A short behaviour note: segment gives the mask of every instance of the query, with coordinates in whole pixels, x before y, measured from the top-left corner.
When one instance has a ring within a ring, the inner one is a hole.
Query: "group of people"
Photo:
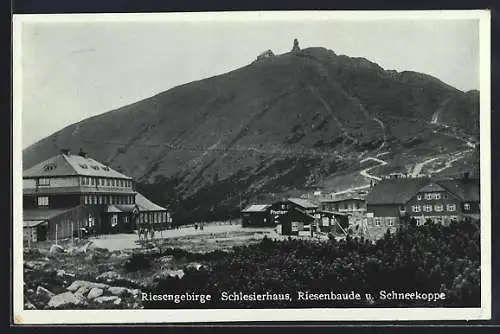
[[[198,228],[201,230],[205,229],[204,228],[205,222],[195,222],[194,225],[195,230],[198,230]]]
[[[150,227],[143,226],[139,226],[138,228],[138,232],[139,240],[147,240],[148,238],[148,233],[149,235],[149,239],[153,240],[155,232],[154,228]]]

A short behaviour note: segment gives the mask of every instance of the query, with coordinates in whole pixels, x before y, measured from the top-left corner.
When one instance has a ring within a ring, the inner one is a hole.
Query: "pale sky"
[[[417,71],[432,75],[461,90],[479,89],[479,21],[474,19],[463,20],[442,20],[354,21],[248,22],[148,22],[24,23],[22,31],[22,132],[23,148],[71,124],[154,95],[178,85],[224,73],[246,65],[253,61],[259,53],[269,49],[278,54],[290,51],[294,38],[298,38],[301,48],[321,46],[347,56],[364,57],[386,69]]]

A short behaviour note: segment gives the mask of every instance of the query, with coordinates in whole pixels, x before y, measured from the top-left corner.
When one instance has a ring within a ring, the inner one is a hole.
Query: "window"
[[[443,194],[443,199],[447,199],[448,198],[448,194],[446,193]]]
[[[89,200],[87,195],[85,195],[84,198],[84,204],[87,204],[85,205],[89,204]]]
[[[106,179],[106,185],[109,186],[110,186],[110,179]]]
[[[56,164],[52,163],[50,163],[48,164],[43,167],[44,171],[50,171],[56,169]]]
[[[455,211],[456,209],[456,205],[454,204],[447,204],[447,211]]]
[[[380,217],[376,217],[375,220],[375,226],[380,226],[381,220],[381,218]]]
[[[441,199],[441,194],[440,193],[436,193],[435,195],[435,199],[437,200]]]
[[[413,205],[412,207],[412,211],[415,212],[421,212],[421,206],[419,205]]]
[[[391,218],[393,217],[389,218],[388,219],[388,226],[393,226],[395,221],[395,218]]]
[[[80,164],[79,166],[84,169],[88,169],[88,166],[85,164]]]
[[[113,214],[111,220],[111,226],[113,227],[117,226],[118,222],[118,218],[117,214]]]
[[[418,201],[422,200],[422,196],[421,195],[417,195],[417,200],[420,200]]]
[[[429,200],[433,198],[432,197],[431,195],[433,194],[427,193],[424,195],[425,200]]]
[[[103,196],[101,195],[99,195],[99,201],[98,199],[99,204],[103,204]]]
[[[99,170],[99,167],[94,165],[92,165],[91,168],[95,170]]]
[[[443,210],[443,205],[435,205],[434,208],[436,212],[442,212]]]
[[[48,206],[49,203],[48,196],[39,196],[41,197],[37,197],[37,202],[39,207],[43,207]]]
[[[471,207],[470,203],[464,203],[464,210],[466,211],[470,211]]]
[[[48,178],[41,178],[37,179],[37,184],[40,186],[46,186],[50,185],[50,179]]]
[[[96,179],[95,178],[91,178],[91,182],[92,180],[91,184],[94,185],[96,184]]]
[[[432,210],[432,205],[424,205],[423,207],[423,211],[427,212],[431,212]]]

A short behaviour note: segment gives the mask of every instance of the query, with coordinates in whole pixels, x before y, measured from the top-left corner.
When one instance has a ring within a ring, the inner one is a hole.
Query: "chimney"
[[[471,173],[467,172],[464,172],[463,174],[463,178],[464,180],[468,180],[469,178],[469,174]]]
[[[61,154],[66,155],[70,155],[70,150],[68,149],[61,149],[60,152]]]
[[[85,158],[87,157],[87,153],[82,150],[84,149],[80,148],[78,155]]]

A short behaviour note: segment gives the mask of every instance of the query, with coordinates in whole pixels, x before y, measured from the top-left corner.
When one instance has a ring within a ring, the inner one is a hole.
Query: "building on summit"
[[[292,52],[297,52],[301,50],[299,44],[297,37],[296,39],[295,37],[293,47],[291,51]]]
[[[61,150],[60,154],[52,157],[28,169],[23,172],[23,218],[24,236],[32,241],[55,240],[79,235],[83,229],[97,233],[132,232],[141,225],[147,225],[153,229],[163,228],[170,220],[166,209],[154,204],[135,191],[132,178],[121,173],[89,157],[82,150],[77,154],[73,154],[68,150]]]

